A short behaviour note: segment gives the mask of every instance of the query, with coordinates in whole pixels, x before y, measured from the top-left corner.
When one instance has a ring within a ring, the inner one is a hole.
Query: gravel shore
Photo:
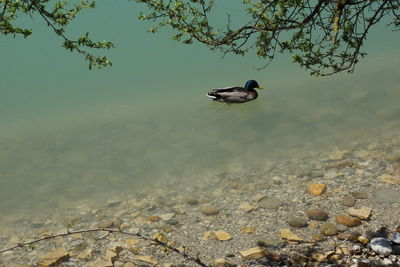
[[[400,138],[393,133],[378,139],[368,138],[326,151],[318,151],[289,155],[280,159],[260,161],[259,168],[249,167],[238,159],[232,160],[232,164],[225,172],[198,173],[194,178],[178,177],[157,182],[117,196],[107,196],[107,203],[101,205],[87,201],[78,203],[75,208],[55,212],[48,216],[33,218],[11,216],[2,218],[6,222],[0,233],[0,250],[37,237],[42,237],[74,230],[106,227],[154,238],[177,249],[180,253],[168,249],[152,241],[120,233],[94,232],[68,235],[47,240],[0,254],[0,266],[198,266],[195,262],[185,258],[184,253],[209,266],[400,266]]]

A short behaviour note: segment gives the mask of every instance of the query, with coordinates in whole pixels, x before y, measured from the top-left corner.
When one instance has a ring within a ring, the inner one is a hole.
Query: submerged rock
[[[309,226],[308,225],[307,220],[303,219],[305,218],[297,217],[292,217],[288,219],[288,224],[293,227],[297,228],[301,228]]]
[[[59,265],[61,262],[66,261],[68,260],[70,256],[68,251],[67,251],[62,248],[58,248],[53,251],[43,256],[38,263],[40,267],[47,267]]]
[[[271,198],[264,198],[259,201],[259,206],[263,208],[270,209],[276,209],[283,205],[283,202],[277,199]]]
[[[208,204],[204,204],[201,208],[201,213],[208,216],[217,215],[219,214],[219,209],[212,205],[207,203]]]
[[[329,217],[328,213],[320,209],[316,208],[314,209],[310,209],[306,211],[307,216],[312,220],[323,221],[325,221],[330,218]]]
[[[307,187],[307,191],[309,194],[317,196],[322,194],[327,190],[327,186],[326,184],[322,184],[313,182],[310,182]]]
[[[345,215],[339,215],[337,216],[336,217],[336,223],[345,225],[349,227],[354,227],[360,225],[361,223],[360,219],[351,216]]]
[[[388,239],[380,237],[376,238],[373,238],[370,243],[371,249],[377,253],[383,255],[387,255],[391,254],[393,250],[392,249],[390,241]]]
[[[348,195],[350,196],[345,196],[342,201],[342,204],[343,206],[352,207],[354,206],[357,200],[355,197]]]

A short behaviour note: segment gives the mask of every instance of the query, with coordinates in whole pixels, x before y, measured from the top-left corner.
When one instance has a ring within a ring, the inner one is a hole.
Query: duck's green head
[[[250,90],[256,88],[260,89],[264,89],[264,88],[260,86],[257,82],[258,81],[252,80],[248,80],[250,81],[247,81],[244,88],[247,90]]]

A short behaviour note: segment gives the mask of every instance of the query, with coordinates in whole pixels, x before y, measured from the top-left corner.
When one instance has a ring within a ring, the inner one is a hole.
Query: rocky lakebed
[[[290,154],[275,160],[260,160],[258,168],[249,167],[238,159],[233,159],[231,166],[222,172],[212,171],[194,174],[196,178],[188,180],[183,177],[157,181],[117,195],[104,196],[105,202],[79,201],[72,207],[32,216],[14,214],[2,216],[0,234],[0,266],[91,266],[95,267],[170,266],[400,266],[400,136],[392,133],[379,138],[365,137],[346,145],[320,151],[306,148],[299,154]],[[42,241],[24,245],[22,244],[39,238],[48,238]],[[3,251],[16,245],[15,249]]]

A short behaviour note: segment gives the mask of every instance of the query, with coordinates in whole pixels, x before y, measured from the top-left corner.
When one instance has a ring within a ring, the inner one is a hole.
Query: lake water
[[[88,12],[86,17],[73,24],[71,30],[74,35],[82,29],[93,31],[95,37],[113,40],[118,48],[107,53],[115,65],[110,69],[89,71],[85,62],[78,55],[72,55],[59,47],[59,42],[35,16],[33,23],[35,35],[26,40],[1,37],[0,124],[0,214],[13,214],[50,213],[85,199],[95,202],[142,185],[157,185],[157,181],[179,176],[189,180],[196,176],[216,171],[229,171],[232,165],[238,163],[256,167],[267,160],[287,158],[294,153],[311,153],[315,150],[345,148],[347,144],[367,136],[376,136],[377,140],[387,133],[400,132],[400,73],[399,69],[400,57],[395,46],[400,41],[392,32],[379,29],[372,32],[367,47],[369,54],[359,65],[353,75],[343,74],[325,78],[313,78],[291,63],[287,56],[279,57],[269,68],[259,71],[253,70],[264,63],[252,56],[223,58],[199,45],[185,46],[168,39],[168,33],[153,35],[145,33],[147,24],[135,20],[136,10],[129,11],[129,3],[101,4],[96,12]],[[210,89],[232,85],[243,85],[247,79],[255,79],[267,89],[260,92],[257,101],[240,105],[228,105],[211,102],[205,95]],[[107,12],[119,19],[107,22],[100,18]]]

